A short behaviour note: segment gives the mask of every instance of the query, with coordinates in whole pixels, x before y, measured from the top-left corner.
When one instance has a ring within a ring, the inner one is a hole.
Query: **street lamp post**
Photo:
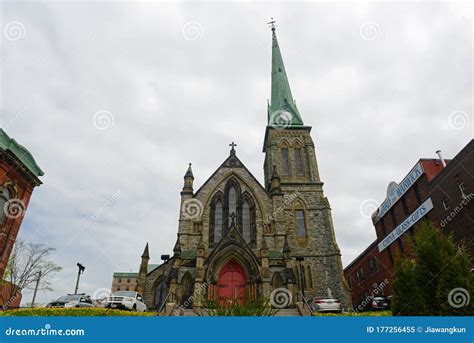
[[[77,294],[78,289],[79,285],[79,283],[80,275],[84,272],[85,268],[81,263],[77,263],[78,271],[77,279],[75,289],[74,294]]]
[[[35,287],[31,304],[31,307],[34,307],[36,297],[40,280],[42,275],[42,271],[40,270],[38,273],[38,274]]]

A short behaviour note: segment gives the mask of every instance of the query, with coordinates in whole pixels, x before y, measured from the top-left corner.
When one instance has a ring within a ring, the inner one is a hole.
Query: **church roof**
[[[268,107],[268,126],[280,126],[284,125],[284,127],[303,126],[303,122],[300,114],[292,95],[289,83],[275,31],[275,27],[272,27],[272,62],[271,85],[271,102]]]
[[[240,160],[236,155],[236,152],[233,146],[230,152],[230,155],[214,172],[195,193],[194,197],[195,196],[197,196],[202,189],[209,183],[221,168],[241,168],[245,170],[249,175],[261,188],[264,192],[266,192],[265,188],[264,188],[251,172],[248,169]]]
[[[41,169],[37,164],[30,152],[23,146],[18,143],[13,139],[8,136],[6,132],[2,129],[0,129],[0,149],[5,151],[9,151],[24,164],[27,169],[36,177],[43,176],[44,172]]]

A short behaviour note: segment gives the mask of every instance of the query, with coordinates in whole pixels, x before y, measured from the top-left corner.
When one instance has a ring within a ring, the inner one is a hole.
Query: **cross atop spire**
[[[276,22],[272,16],[270,22],[269,22],[266,24],[272,29],[270,30],[274,32],[276,29]]]
[[[235,151],[234,147],[235,147],[238,145],[233,142],[232,143],[228,145],[231,147],[231,151]]]

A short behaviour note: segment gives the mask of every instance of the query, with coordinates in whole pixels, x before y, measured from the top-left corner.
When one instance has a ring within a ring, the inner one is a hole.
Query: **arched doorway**
[[[234,260],[231,260],[224,265],[219,274],[218,285],[218,297],[221,304],[230,302],[233,303],[236,299],[240,305],[245,301],[246,297],[246,291],[247,279],[246,274],[244,270],[241,265]]]
[[[161,277],[157,282],[157,286],[155,290],[155,302],[154,300],[155,309],[159,311],[163,306],[168,292],[168,288],[167,286],[165,277]]]

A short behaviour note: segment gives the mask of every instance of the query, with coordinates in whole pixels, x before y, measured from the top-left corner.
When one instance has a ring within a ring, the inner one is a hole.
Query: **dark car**
[[[383,296],[379,296],[371,299],[368,303],[366,307],[366,310],[371,311],[386,310],[390,309],[390,302],[388,298]]]
[[[69,294],[61,297],[56,300],[49,303],[46,307],[59,307],[63,308],[82,307],[94,307],[94,306],[89,296],[88,296],[84,294]]]

